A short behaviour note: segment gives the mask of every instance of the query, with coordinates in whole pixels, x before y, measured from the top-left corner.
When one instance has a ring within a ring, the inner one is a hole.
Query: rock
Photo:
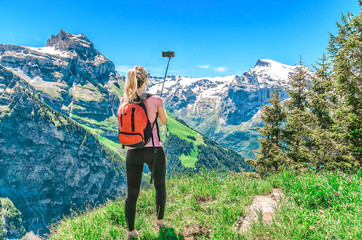
[[[38,235],[37,235],[32,231],[28,232],[21,240],[41,240],[42,238]]]
[[[100,54],[95,48],[93,44],[82,34],[77,35],[68,33],[63,30],[61,30],[59,34],[55,36],[53,34],[51,37],[47,42],[46,45],[48,47],[55,47],[55,49],[63,51],[75,51],[83,59],[92,58]]]
[[[259,59],[255,65],[254,67],[270,67],[271,65],[271,61],[270,61],[263,59]]]
[[[272,194],[265,195],[255,196],[252,204],[247,207],[244,212],[242,217],[236,222],[235,227],[236,231],[240,231],[244,233],[248,231],[248,230],[254,222],[258,221],[260,215],[261,216],[264,224],[271,224],[273,220],[273,215],[279,204],[279,199],[277,202],[272,196],[273,193],[278,194],[277,196],[281,197],[282,193],[280,189],[273,189]]]
[[[264,223],[266,224],[270,224],[271,223],[273,219],[271,213],[269,212],[264,212],[263,214],[263,218],[262,218]]]
[[[271,194],[271,196],[275,201],[279,202],[282,197],[284,196],[280,189],[274,188],[273,189],[273,190]]]

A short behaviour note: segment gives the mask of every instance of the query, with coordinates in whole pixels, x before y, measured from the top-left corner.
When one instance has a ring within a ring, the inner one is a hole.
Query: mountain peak
[[[259,59],[255,65],[254,67],[260,66],[261,67],[271,67],[273,63],[274,64],[281,64],[281,63],[268,59]]]
[[[51,47],[59,45],[62,43],[66,43],[70,44],[72,42],[76,42],[88,45],[89,45],[93,44],[89,41],[90,40],[83,35],[84,34],[79,34],[77,35],[69,33],[62,29],[61,30],[57,35],[52,35],[50,39],[47,41],[46,45],[47,47]]]
[[[81,57],[86,58],[92,58],[100,54],[95,48],[93,43],[86,37],[82,34],[77,35],[69,33],[62,29],[61,30],[57,35],[52,35],[50,39],[47,41],[46,46],[49,47],[53,47],[58,50],[63,51],[73,51],[79,54]]]

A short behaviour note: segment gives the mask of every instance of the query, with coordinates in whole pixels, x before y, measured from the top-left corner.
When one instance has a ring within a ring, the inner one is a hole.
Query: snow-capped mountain
[[[282,89],[282,99],[288,98],[286,90],[289,86],[289,76],[297,66],[292,66],[266,59],[259,59],[253,68],[239,76],[236,75],[221,77],[192,78],[179,76],[172,76],[166,78],[163,94],[166,107],[174,114],[183,120],[192,127],[223,145],[231,148],[246,156],[252,156],[251,154],[253,149],[248,149],[246,154],[244,148],[240,148],[240,142],[244,142],[250,141],[250,137],[246,136],[241,136],[237,133],[251,130],[257,125],[260,125],[260,121],[255,115],[262,106],[267,103],[271,90],[278,82]],[[149,91],[153,93],[159,93],[162,87],[163,78],[151,78]]]
[[[174,76],[167,78],[164,86],[163,95],[166,101],[167,106],[171,111],[175,113],[180,117],[185,117],[191,115],[202,115],[211,112],[220,107],[221,100],[236,77],[235,74],[235,76],[206,78],[193,78],[177,76]],[[150,84],[149,91],[152,93],[156,93],[161,90],[163,79],[159,78],[150,79],[154,84]]]
[[[95,49],[94,45],[82,34],[75,35],[61,30],[59,34],[50,38],[45,47],[31,47],[0,44],[0,64],[12,72],[32,85],[36,90],[40,90],[42,97],[47,104],[56,110],[70,116],[73,114],[82,115],[96,115],[104,119],[117,109],[117,99],[113,96],[122,95],[118,82],[122,82],[121,78],[115,70],[115,65],[103,55]],[[98,104],[90,104],[96,102]]]

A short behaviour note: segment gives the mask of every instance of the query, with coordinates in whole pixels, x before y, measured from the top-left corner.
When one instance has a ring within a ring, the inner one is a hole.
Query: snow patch
[[[55,48],[55,46],[49,47],[38,47],[40,48],[35,47],[31,47],[23,46],[23,47],[33,51],[39,52],[45,54],[55,55],[63,57],[68,57],[70,56],[70,52],[66,51],[61,51]]]
[[[14,73],[14,74],[23,79],[29,83],[33,85],[35,84],[40,85],[44,85],[49,82],[44,81],[40,76],[35,76],[37,77],[32,78],[27,75],[20,69],[16,68],[17,69],[9,68],[7,69],[10,70]]]
[[[219,124],[222,126],[224,126],[226,123],[225,119],[221,118],[219,118]]]

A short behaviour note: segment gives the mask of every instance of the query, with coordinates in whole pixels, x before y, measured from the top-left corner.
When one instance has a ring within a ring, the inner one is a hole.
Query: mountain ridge
[[[281,88],[281,99],[284,100],[289,97],[286,91],[289,86],[289,81],[288,77],[297,66],[292,66],[284,64],[268,59],[259,59],[253,67],[240,76],[236,75],[226,76],[225,77],[195,78],[176,76],[167,77],[163,93],[165,101],[165,105],[169,108],[171,112],[184,121],[190,126],[226,147],[233,149],[245,157],[253,158],[253,150],[256,150],[258,146],[257,139],[259,135],[255,128],[261,125],[261,121],[256,115],[263,105],[268,103],[268,99],[272,88],[278,83]],[[155,93],[159,91],[163,82],[163,78],[151,78],[149,91]],[[312,74],[311,70],[306,67],[307,71]],[[251,128],[245,128],[248,124]]]

